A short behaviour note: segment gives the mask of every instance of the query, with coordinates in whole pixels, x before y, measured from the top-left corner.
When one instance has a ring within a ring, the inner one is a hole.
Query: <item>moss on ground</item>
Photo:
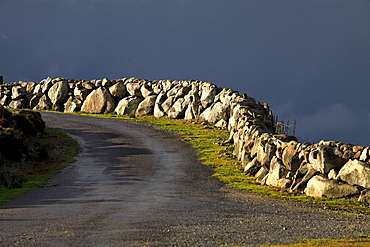
[[[300,241],[300,243],[293,244],[289,245],[277,245],[280,247],[285,247],[283,246],[290,247],[348,247],[366,247],[370,246],[370,236],[366,235],[361,235],[354,237],[350,238],[334,239],[305,239]]]

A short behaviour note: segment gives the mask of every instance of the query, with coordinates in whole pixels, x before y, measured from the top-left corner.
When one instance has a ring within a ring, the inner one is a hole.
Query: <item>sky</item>
[[[261,102],[267,102],[280,121],[297,120],[296,135],[300,141],[317,142],[321,140],[331,140],[370,147],[370,0],[364,0],[70,0],[0,0],[0,73],[6,82],[25,81],[39,81],[49,76],[73,79],[115,79],[130,77],[152,80],[168,79],[173,80],[187,80],[191,79],[211,82],[220,87],[230,88],[250,96]]]

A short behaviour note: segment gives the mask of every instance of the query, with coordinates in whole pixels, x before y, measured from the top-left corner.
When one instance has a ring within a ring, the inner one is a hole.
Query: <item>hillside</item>
[[[22,110],[15,112],[11,112],[1,105],[0,106],[0,187],[13,188],[22,186],[22,184],[26,179],[26,175],[31,166],[35,162],[45,159],[48,154],[47,147],[40,144],[39,137],[45,134],[45,125],[39,113],[26,110]]]

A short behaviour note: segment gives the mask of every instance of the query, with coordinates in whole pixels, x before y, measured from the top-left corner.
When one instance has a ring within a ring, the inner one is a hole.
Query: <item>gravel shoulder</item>
[[[302,238],[337,238],[362,234],[370,235],[369,217],[335,214],[298,203],[294,203],[228,188],[212,176],[212,170],[199,162],[196,152],[188,143],[180,141],[176,136],[168,132],[156,129],[144,124],[119,120],[53,113],[41,113],[47,125],[58,129],[68,134],[77,140],[83,148],[75,163],[50,180],[49,184],[38,190],[32,191],[0,208],[0,242],[5,246],[21,245],[26,246],[201,246],[282,244],[296,242]]]

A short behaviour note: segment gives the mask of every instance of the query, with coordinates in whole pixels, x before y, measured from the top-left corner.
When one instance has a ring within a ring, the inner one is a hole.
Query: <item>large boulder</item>
[[[175,96],[169,96],[161,105],[161,106],[164,111],[164,112],[168,113],[168,112],[171,108],[175,102],[176,100]]]
[[[288,145],[283,149],[282,156],[282,161],[287,169],[292,171],[296,171],[300,166],[302,162],[303,157],[300,156],[298,147],[297,147],[299,143],[294,141],[292,141],[288,143]]]
[[[259,163],[268,170],[269,170],[271,160],[275,153],[276,149],[276,148],[273,144],[269,143],[268,142],[270,136],[267,134],[263,134],[258,137],[254,138],[254,140],[253,147],[251,151],[251,155],[252,157],[256,156]]]
[[[28,82],[26,86],[26,92],[29,94],[33,92],[37,84],[36,82],[32,81],[33,82]]]
[[[96,89],[95,83],[94,83],[91,81],[82,81],[81,83],[83,88],[84,88],[88,90],[92,90]]]
[[[214,85],[208,82],[207,84],[205,81],[201,87],[201,98],[200,96],[201,105],[205,108],[209,107],[214,101],[215,97],[217,93],[217,87]]]
[[[198,119],[202,107],[200,103],[199,88],[196,86],[198,85],[193,84],[191,87],[191,89],[186,97],[189,99],[189,102],[186,110],[185,113],[184,119]]]
[[[307,196],[317,197],[340,198],[346,197],[351,195],[355,195],[360,193],[359,189],[355,186],[350,185],[346,184],[341,184],[334,180],[331,180],[322,176],[318,175],[316,175],[308,181],[306,189],[304,191]]]
[[[314,169],[313,169],[310,163],[303,162],[299,168],[295,173],[293,176],[293,183],[292,181],[291,189],[294,191],[302,191],[304,190],[306,186],[308,181],[314,176],[319,173]]]
[[[143,99],[141,97],[129,96],[119,101],[118,105],[117,106],[114,111],[115,112],[119,115],[124,115],[135,116],[136,111],[138,107],[138,106]]]
[[[184,118],[185,119],[189,120],[194,119],[198,118],[197,117],[196,112],[197,111],[193,109],[195,109],[194,104],[189,104],[186,109],[185,111]]]
[[[280,185],[285,178],[288,172],[288,171],[284,166],[281,160],[274,156],[272,159],[270,164],[269,175],[267,178],[266,183],[267,185],[276,186],[280,186]]]
[[[109,87],[113,85],[112,81],[108,80],[110,79],[104,78],[103,78],[101,83],[103,87]]]
[[[212,123],[215,123],[222,119],[226,121],[229,119],[230,109],[230,105],[226,103],[218,102],[213,104],[212,105],[200,114],[200,119],[205,120]]]
[[[80,110],[82,105],[82,101],[81,100],[77,98],[72,98],[74,97],[70,96],[67,101],[64,105],[64,112],[76,112]]]
[[[26,96],[26,88],[21,86],[15,86],[13,87],[12,88],[12,99],[14,100],[18,99],[23,98]]]
[[[41,90],[42,94],[43,94],[47,93],[50,88],[51,88],[53,84],[53,79],[51,77],[47,77],[49,78],[44,79],[41,81],[40,82],[41,86]]]
[[[186,98],[180,98],[176,100],[176,101],[173,105],[169,110],[167,113],[169,117],[174,119],[178,118],[182,118],[184,117],[187,106],[187,102],[188,103],[185,99]]]
[[[154,110],[153,115],[156,117],[162,117],[167,115],[165,111],[163,109],[161,105],[156,103],[154,107]]]
[[[118,99],[120,99],[124,98],[127,94],[126,86],[125,86],[123,81],[119,81],[109,88],[109,90],[112,96]]]
[[[62,80],[54,83],[49,90],[47,94],[53,105],[60,103],[61,103],[66,99],[69,89],[68,83],[66,80]]]
[[[163,101],[164,103],[167,98],[167,97],[165,93],[161,93],[157,96],[154,107],[154,111],[153,113],[155,117],[162,117],[166,115],[166,113],[162,107]]]
[[[255,173],[256,181],[259,183],[263,185],[266,184],[266,180],[267,180],[269,175],[269,171],[267,170],[263,167],[262,166],[256,174]]]
[[[91,113],[105,114],[111,112],[115,109],[116,102],[115,101],[107,89],[103,87],[99,87],[88,95],[81,108],[81,111]]]
[[[166,94],[164,93],[159,93],[157,96],[155,103],[157,104],[161,104],[165,102],[167,98]]]
[[[84,101],[91,92],[93,90],[89,89],[85,89],[87,88],[80,86],[78,86],[74,88],[73,93],[74,97],[80,100],[80,101]]]
[[[34,89],[33,91],[33,95],[34,94],[41,97],[43,95],[42,90],[42,85],[41,84],[37,84]]]
[[[363,149],[359,158],[360,162],[361,161],[367,162],[370,161],[370,147],[367,147]]]
[[[349,160],[340,170],[337,176],[337,180],[338,179],[352,185],[356,185],[359,186],[366,188],[370,188],[370,163],[357,160]]]
[[[191,89],[191,85],[186,85],[188,86],[184,86],[180,87],[175,96],[177,98],[181,98],[186,96],[184,95],[187,95]]]
[[[265,146],[261,146],[258,153],[257,154],[257,159],[262,166],[266,168],[269,168],[272,162],[274,155],[276,151],[276,146],[271,143],[267,143],[263,145]],[[281,163],[282,165],[284,164],[282,163]],[[280,160],[279,161],[280,163]]]
[[[38,104],[41,97],[37,95],[33,95],[31,99],[29,101],[29,107],[32,109]]]
[[[161,87],[161,92],[165,93],[167,94],[170,89],[171,91],[171,89],[174,85],[174,83],[170,80],[162,80],[160,81]]]
[[[207,107],[207,108],[203,110],[203,112],[199,115],[199,119],[202,120],[207,121],[209,119],[211,112],[211,107]]]
[[[16,109],[22,109],[27,108],[27,107],[26,103],[24,99],[15,99],[17,100],[12,100],[9,104],[8,106],[11,108]]]
[[[324,145],[319,145],[319,146],[311,151],[308,158],[310,163],[311,163],[313,168],[323,174],[327,174],[330,170],[336,168],[340,168],[345,162],[338,154],[338,149],[335,147],[328,146]]]
[[[361,191],[360,197],[359,197],[358,201],[364,203],[368,203],[366,204],[370,205],[370,189],[366,189],[366,190]]]
[[[153,115],[154,111],[154,107],[157,97],[157,95],[151,95],[149,96],[148,96],[139,104],[137,109],[136,112],[136,116]]]
[[[126,84],[126,88],[128,93],[132,96],[137,97],[142,97],[141,88],[141,84],[138,82],[130,82]]]
[[[52,107],[52,103],[46,94],[44,94],[39,100],[37,104],[33,109],[38,110],[50,110]]]
[[[140,89],[141,95],[145,98],[153,94],[154,94],[153,89],[150,84],[146,83],[142,85]]]
[[[171,89],[168,90],[167,95],[168,97],[172,96],[176,96],[181,89],[183,88],[182,83],[181,85],[179,81],[173,81],[172,84],[173,84],[171,88]],[[176,99],[178,98],[177,96]]]
[[[99,80],[94,80],[90,81],[95,84],[93,85],[97,88],[102,87],[102,80],[97,79]]]
[[[252,175],[252,176],[256,174],[261,167],[261,164],[258,162],[257,157],[255,157],[250,161],[248,162],[244,168],[244,171],[246,175]]]
[[[223,88],[220,93],[215,96],[214,102],[220,101],[223,102],[229,102],[233,99],[238,95],[238,92],[235,92],[231,89],[227,88]]]

